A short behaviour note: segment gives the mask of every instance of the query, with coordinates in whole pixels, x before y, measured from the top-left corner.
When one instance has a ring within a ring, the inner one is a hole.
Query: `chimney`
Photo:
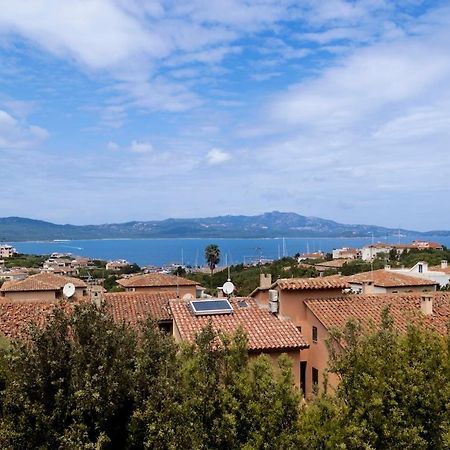
[[[424,315],[432,315],[433,313],[433,299],[432,295],[426,294],[424,294],[421,299],[421,310]]]
[[[267,274],[261,273],[260,276],[260,288],[263,289],[269,289],[272,284],[272,279],[271,274]]]
[[[384,269],[386,270],[390,270],[391,268],[391,266],[389,265],[385,265]]]
[[[441,268],[444,269],[448,267],[448,263],[447,260],[441,260]]]
[[[362,294],[373,294],[374,292],[372,281],[363,281],[362,284]]]

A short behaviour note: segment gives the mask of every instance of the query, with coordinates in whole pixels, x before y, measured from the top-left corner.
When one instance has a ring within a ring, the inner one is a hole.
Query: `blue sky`
[[[0,173],[1,179],[0,216],[14,215],[75,224],[232,214],[253,214],[274,210],[292,211],[352,223],[364,223],[420,229],[449,229],[450,151],[450,1],[323,0],[191,0],[187,1],[101,0],[35,0],[15,2],[0,0]]]

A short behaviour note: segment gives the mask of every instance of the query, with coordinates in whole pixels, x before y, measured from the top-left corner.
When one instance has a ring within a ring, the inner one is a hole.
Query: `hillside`
[[[79,226],[67,224],[61,225],[43,221],[16,217],[0,218],[0,241],[50,240],[61,239],[149,238],[193,237],[204,238],[214,237],[233,238],[297,237],[366,237],[373,233],[373,237],[395,235],[399,232],[404,235],[425,235],[433,233],[438,233],[442,235],[450,235],[448,231],[424,233],[408,230],[401,230],[369,225],[353,225],[343,224],[330,220],[314,217],[310,217],[297,214],[274,211],[254,216],[224,216],[204,218],[180,219],[167,219],[159,221],[137,221],[115,224],[87,225]]]

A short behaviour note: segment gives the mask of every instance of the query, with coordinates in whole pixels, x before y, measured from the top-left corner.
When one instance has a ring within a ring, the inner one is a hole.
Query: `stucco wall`
[[[23,292],[5,292],[1,298],[9,301],[20,302],[28,302],[32,301],[43,302],[54,302],[56,299],[55,295],[55,291],[27,291]]]

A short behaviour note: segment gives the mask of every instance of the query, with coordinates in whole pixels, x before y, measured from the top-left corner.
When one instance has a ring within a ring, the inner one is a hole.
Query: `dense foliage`
[[[279,278],[304,277],[309,277],[318,276],[318,273],[314,267],[309,268],[299,267],[297,261],[293,258],[283,258],[272,263],[266,264],[259,266],[245,266],[242,264],[230,266],[230,271],[231,279],[237,288],[236,295],[243,296],[249,295],[255,288],[259,286],[261,273],[268,273],[272,275],[273,282]],[[217,287],[221,286],[227,281],[228,273],[226,269],[217,271],[211,276],[201,272],[191,273],[186,276],[198,282],[203,286],[209,288],[209,292],[214,294]]]
[[[245,337],[240,331],[232,338],[218,336],[209,326],[199,335],[195,346],[178,347],[169,336],[161,333],[153,322],[147,322],[138,335],[125,326],[114,324],[108,315],[92,306],[76,307],[74,314],[69,316],[60,310],[44,329],[33,329],[27,342],[14,344],[12,350],[2,354],[0,369],[0,388],[4,390],[1,397],[0,448],[9,449],[63,448],[68,449],[121,449],[125,448],[184,449],[216,449],[238,448],[247,449],[292,448],[298,437],[297,430],[300,411],[299,393],[293,385],[289,359],[282,357],[276,377],[269,359],[262,357],[249,362]]]
[[[289,358],[281,358],[276,372],[267,357],[249,359],[245,335],[239,331],[232,337],[217,334],[209,326],[197,337],[196,345],[178,346],[151,321],[144,324],[138,333],[115,323],[102,311],[92,306],[77,307],[71,317],[59,310],[44,329],[32,329],[28,341],[0,346],[0,447],[7,449],[231,449],[355,449],[450,449],[450,343],[442,337],[422,327],[409,327],[406,333],[398,335],[386,310],[383,315],[381,328],[363,332],[357,323],[350,322],[342,332],[335,331],[330,345],[330,371],[339,376],[341,381],[335,392],[324,392],[304,406],[293,383]],[[332,344],[337,340],[345,343],[344,351]]]
[[[5,267],[8,268],[19,267],[34,268],[38,268],[42,267],[43,263],[49,258],[49,255],[44,255],[22,254],[16,254],[4,259]]]

